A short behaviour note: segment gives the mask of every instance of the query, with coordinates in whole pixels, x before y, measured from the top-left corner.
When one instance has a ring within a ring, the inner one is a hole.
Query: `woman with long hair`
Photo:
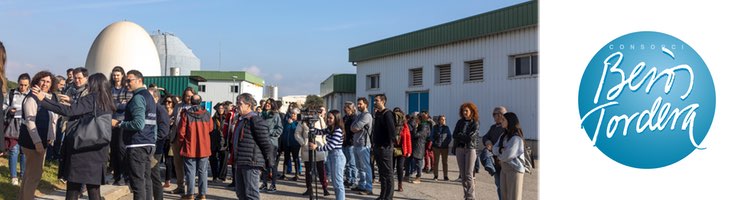
[[[341,200],[345,199],[345,192],[343,176],[346,160],[342,149],[343,139],[345,135],[344,126],[344,122],[339,111],[337,110],[332,110],[326,114],[326,128],[321,131],[317,131],[316,134],[321,135],[326,135],[326,144],[323,146],[319,146],[315,143],[308,143],[309,147],[318,151],[328,151],[327,162],[331,162],[332,181],[336,197],[336,200]]]
[[[453,134],[453,138],[455,151],[464,193],[464,199],[471,200],[475,199],[473,171],[477,155],[475,150],[478,146],[477,141],[478,137],[479,119],[476,104],[469,102],[460,105],[459,116],[462,116],[457,122]]]
[[[26,158],[25,163],[26,169],[20,189],[19,196],[20,200],[34,199],[34,193],[41,178],[46,150],[50,146],[55,137],[55,130],[57,119],[57,114],[51,112],[38,104],[42,100],[35,95],[28,95],[24,100],[22,107],[22,117],[24,121],[21,125],[19,139],[18,141]],[[51,98],[50,90],[55,83],[54,75],[47,71],[40,71],[32,79],[31,84],[34,88],[33,90],[45,93],[44,98]]]
[[[167,188],[171,186],[170,183],[172,178],[175,177],[175,167],[173,161],[173,157],[174,153],[171,147],[171,142],[165,142],[164,147],[164,151],[168,153],[165,157],[165,165],[166,169],[164,183],[163,188]],[[172,131],[174,124],[174,118],[172,118],[173,114],[175,111],[175,107],[177,100],[176,96],[171,95],[167,95],[162,101],[162,105],[166,108],[167,113],[170,117],[170,123],[169,121],[170,129],[170,134],[175,133]],[[167,137],[170,138],[172,137]]]
[[[4,45],[0,40],[0,92],[2,93],[0,96],[0,105],[5,103],[4,97],[6,96],[7,90],[6,88],[7,86],[5,70],[6,56],[6,51]],[[0,124],[0,156],[2,156],[6,150],[6,146],[4,138],[5,138],[5,115],[0,115],[0,122],[4,122]]]
[[[279,147],[278,140],[283,131],[283,127],[279,112],[279,108],[274,99],[270,98],[261,104],[262,109],[260,113],[258,113],[259,117],[267,122],[261,123],[255,124],[256,128],[261,132],[267,132],[269,135],[270,142],[274,148],[272,152],[273,156],[276,158],[271,168],[265,170],[261,177],[263,181],[260,190],[271,192],[271,193],[276,192],[276,178],[278,173],[277,171],[279,156]],[[271,184],[270,186],[267,184],[270,178]]]
[[[405,159],[411,157],[412,151],[412,144],[410,130],[408,124],[408,119],[405,115],[400,108],[396,107],[393,111],[395,119],[395,124],[396,130],[400,133],[394,146],[394,163],[396,171],[397,176],[398,184],[396,191],[403,192],[404,168]]]
[[[82,185],[85,185],[88,192],[89,199],[100,199],[101,195],[99,189],[100,185],[105,184],[106,163],[108,159],[109,146],[107,145],[90,149],[77,150],[73,148],[75,139],[78,133],[72,132],[65,136],[62,147],[63,165],[62,177],[68,181],[67,186],[66,199],[70,200],[77,199],[81,193]],[[87,82],[89,93],[85,96],[79,98],[78,101],[69,105],[64,105],[49,98],[44,98],[45,94],[44,90],[34,90],[34,96],[40,100],[39,105],[43,108],[70,118],[70,120],[80,120],[90,117],[96,117],[107,114],[112,114],[115,110],[111,93],[111,87],[108,82],[106,76],[100,73],[90,75]]]
[[[227,166],[226,163],[228,155],[227,148],[226,133],[228,133],[224,129],[225,124],[227,120],[226,107],[223,103],[218,103],[214,108],[216,111],[212,118],[214,126],[214,130],[210,133],[211,143],[211,148],[212,154],[209,159],[211,167],[212,177],[214,183],[223,183],[226,179]]]
[[[507,131],[500,138],[493,148],[493,152],[501,162],[500,164],[501,168],[500,173],[502,199],[511,200],[521,200],[523,191],[523,180],[525,169],[523,163],[524,152],[525,146],[523,132],[518,118],[516,114],[512,112],[508,112],[503,115],[507,122],[503,124]]]
[[[112,70],[110,74],[109,84],[111,88],[112,102],[116,109],[113,115],[113,119],[120,121],[124,120],[125,116],[126,108],[128,101],[133,97],[133,93],[129,91],[125,84],[126,76],[127,76],[123,68],[119,66],[115,66]],[[124,133],[122,128],[118,127],[112,127],[112,136],[110,146],[111,151],[110,154],[110,167],[113,172],[114,185],[125,185],[126,173],[126,145],[124,139]]]

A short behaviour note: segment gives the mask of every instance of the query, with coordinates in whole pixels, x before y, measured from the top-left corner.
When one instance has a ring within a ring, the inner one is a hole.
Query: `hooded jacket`
[[[187,158],[205,158],[211,156],[211,146],[210,133],[213,127],[213,123],[210,114],[204,109],[198,106],[193,106],[181,114],[181,117],[179,125],[179,141],[182,145],[180,151],[180,155]]]

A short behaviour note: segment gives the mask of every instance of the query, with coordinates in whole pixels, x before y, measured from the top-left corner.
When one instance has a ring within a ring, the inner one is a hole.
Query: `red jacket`
[[[205,158],[211,156],[211,146],[210,133],[214,126],[209,113],[204,109],[198,109],[198,107],[192,107],[180,113],[181,117],[179,124],[179,141],[182,145],[180,151],[180,155],[187,158]]]
[[[410,157],[412,153],[412,144],[411,140],[410,131],[407,124],[405,123],[401,132],[400,136],[401,146],[403,153],[404,157]]]

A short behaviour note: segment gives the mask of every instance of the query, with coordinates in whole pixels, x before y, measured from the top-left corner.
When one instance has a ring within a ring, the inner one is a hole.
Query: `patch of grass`
[[[37,188],[37,195],[41,194],[48,194],[55,190],[54,189],[65,190],[65,184],[59,182],[57,178],[58,164],[55,160],[54,162],[45,162],[42,178]],[[4,158],[0,158],[0,200],[5,199],[16,199],[20,188],[11,184],[10,174],[9,163],[7,156],[2,157]],[[20,167],[16,168],[20,170]]]

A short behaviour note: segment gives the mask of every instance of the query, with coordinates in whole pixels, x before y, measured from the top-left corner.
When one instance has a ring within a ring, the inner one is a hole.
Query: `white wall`
[[[205,101],[213,101],[214,103],[219,102],[230,101],[234,102],[235,97],[242,93],[250,93],[257,99],[263,95],[263,87],[257,86],[250,83],[246,81],[238,81],[234,83],[231,81],[215,81],[209,80],[206,82],[201,82],[198,84],[207,86],[205,92],[198,92],[199,96],[200,94]],[[230,87],[235,84],[239,84],[241,87],[239,93],[231,93]]]
[[[344,103],[347,101],[352,101],[350,102],[356,103],[356,97],[354,93],[332,93],[322,98],[325,100],[325,106],[327,110],[331,110],[335,109],[340,111],[343,112]]]
[[[475,103],[479,109],[480,119],[480,131],[483,136],[494,122],[491,114],[494,108],[502,105],[518,115],[525,135],[527,139],[538,139],[538,76],[524,78],[512,79],[508,78],[509,56],[520,54],[538,52],[538,27],[530,27],[500,34],[442,46],[370,60],[357,63],[357,97],[363,97],[376,94],[386,94],[388,101],[386,107],[391,108],[400,107],[406,111],[407,101],[407,92],[414,91],[429,91],[429,110],[431,115],[445,114],[452,131],[458,118],[460,104],[470,101]],[[464,83],[464,62],[478,59],[484,59],[484,81],[476,83]],[[435,85],[435,66],[451,63],[451,85]],[[409,87],[409,69],[423,67],[423,86],[417,87]],[[366,76],[372,74],[380,73],[380,88],[376,90],[366,90],[367,85]]]

